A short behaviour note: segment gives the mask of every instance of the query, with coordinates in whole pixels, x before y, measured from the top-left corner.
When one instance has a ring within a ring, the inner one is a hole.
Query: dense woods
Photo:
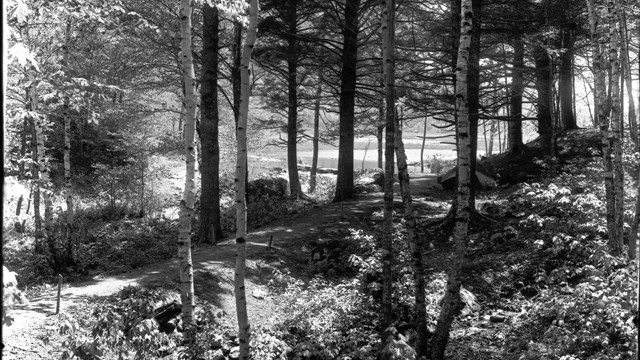
[[[640,97],[640,4],[626,0],[452,0],[444,1],[346,0],[226,1],[12,0],[5,4],[3,283],[3,358],[126,359],[638,359],[638,231],[640,219],[640,142],[638,124]]]

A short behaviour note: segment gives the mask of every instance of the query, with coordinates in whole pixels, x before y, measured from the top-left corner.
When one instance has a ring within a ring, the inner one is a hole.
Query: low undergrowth
[[[537,268],[526,271],[531,275],[524,279],[540,291],[534,298],[535,302],[528,306],[526,320],[514,325],[509,334],[510,351],[519,359],[631,359],[637,344],[637,325],[632,322],[637,313],[638,301],[637,297],[638,273],[637,262],[621,257],[611,256],[608,248],[603,199],[604,195],[600,179],[586,174],[601,172],[597,164],[591,163],[582,168],[570,165],[564,166],[553,180],[547,179],[540,183],[522,184],[508,201],[518,210],[529,209],[517,226],[520,234],[535,247],[534,258],[540,259],[540,263],[528,265]]]
[[[5,203],[3,229],[3,260],[7,267],[18,274],[21,286],[38,284],[53,280],[59,273],[71,280],[102,273],[117,273],[137,268],[173,257],[178,253],[176,241],[178,233],[177,211],[169,212],[178,202],[176,195],[155,193],[153,203],[162,204],[163,211],[148,209],[149,213],[141,213],[137,206],[131,207],[111,193],[105,192],[97,198],[80,198],[77,193],[73,224],[70,230],[70,242],[66,238],[66,226],[64,222],[63,200],[61,196],[54,197],[54,221],[50,230],[52,247],[47,246],[43,254],[34,255],[34,238],[33,209],[29,215],[24,211],[29,195],[29,182],[25,181],[9,181],[12,185],[10,193],[14,195]],[[316,191],[310,200],[293,199],[288,194],[288,182],[282,178],[267,176],[250,182],[248,189],[248,227],[255,228],[293,213],[303,212],[319,203],[328,202],[335,189],[335,179],[319,175]],[[232,179],[222,187],[221,221],[224,232],[231,235],[235,230],[235,205]],[[19,216],[14,213],[20,195],[22,195],[21,206],[23,210]],[[192,242],[198,243],[197,231],[193,231]],[[197,215],[192,224],[192,229],[198,229]],[[195,213],[200,211],[197,203]]]

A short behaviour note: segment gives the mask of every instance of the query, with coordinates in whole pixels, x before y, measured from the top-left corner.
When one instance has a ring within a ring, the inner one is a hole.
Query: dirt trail
[[[273,304],[270,298],[259,299],[250,295],[256,290],[265,290],[267,276],[271,274],[271,268],[265,266],[264,259],[270,251],[267,246],[272,238],[272,247],[277,248],[291,239],[300,238],[314,240],[328,231],[348,227],[351,222],[365,219],[371,212],[382,208],[382,193],[369,193],[351,201],[328,204],[300,214],[294,214],[250,232],[247,238],[247,276],[246,287],[248,298],[248,311],[254,325],[267,323],[272,315]],[[232,239],[213,246],[199,246],[192,251],[196,295],[209,301],[224,311],[231,321],[235,322],[235,301],[233,295],[233,271],[235,260],[235,243]],[[55,314],[56,288],[51,288],[44,291],[36,298],[31,299],[29,304],[19,306],[9,311],[16,321],[10,326],[3,326],[2,344],[2,359],[37,359],[50,357],[37,336],[43,333],[47,318]],[[159,285],[173,282],[178,283],[178,259],[172,259],[114,276],[97,276],[88,281],[63,285],[61,307],[63,311],[84,299],[94,296],[109,296],[119,291],[122,287],[131,285],[142,286]],[[424,200],[426,194],[437,185],[434,175],[411,174],[412,192],[417,203],[428,203],[433,199]],[[396,183],[395,192],[400,192]],[[401,201],[397,195],[395,201]]]

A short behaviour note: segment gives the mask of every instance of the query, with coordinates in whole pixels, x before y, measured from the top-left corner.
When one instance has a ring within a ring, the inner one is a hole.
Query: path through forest
[[[372,212],[383,209],[382,191],[362,195],[356,199],[341,203],[332,203],[317,207],[303,213],[291,215],[250,232],[248,236],[246,294],[256,294],[248,299],[248,311],[253,326],[268,323],[273,314],[273,298],[260,296],[262,290],[266,290],[267,278],[272,272],[274,265],[285,264],[287,251],[278,251],[280,247],[295,239],[316,241],[326,236],[347,234],[351,224],[366,220]],[[233,271],[235,260],[235,245],[234,238],[213,246],[198,246],[193,251],[195,293],[200,298],[208,300],[224,312],[231,322],[235,323],[235,301],[233,295]],[[55,314],[57,288],[51,287],[41,292],[26,305],[20,305],[10,311],[15,321],[11,326],[3,326],[3,359],[37,359],[50,357],[38,336],[44,335],[47,318]],[[94,296],[102,297],[114,294],[125,286],[150,286],[171,283],[178,284],[178,258],[169,260],[113,276],[96,275],[89,281],[63,285],[61,305],[62,311]],[[442,193],[434,175],[428,174],[411,174],[412,191],[416,202],[436,202],[431,193],[435,191]],[[400,202],[399,189],[396,184],[396,201]],[[269,248],[270,241],[273,249]]]

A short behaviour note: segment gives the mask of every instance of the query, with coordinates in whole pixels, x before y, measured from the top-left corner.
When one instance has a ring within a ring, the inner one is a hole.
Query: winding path
[[[346,227],[355,220],[365,220],[371,212],[382,208],[382,193],[371,193],[343,203],[332,203],[278,220],[248,234],[247,251],[247,274],[246,289],[249,296],[248,311],[253,323],[258,325],[269,322],[273,300],[268,297],[262,299],[252,298],[251,294],[256,290],[263,290],[266,285],[266,277],[271,274],[272,268],[265,266],[264,259],[269,251],[269,241],[273,239],[272,246],[276,248],[294,238],[316,239],[330,229],[338,229]],[[9,311],[16,321],[10,326],[3,325],[2,340],[2,359],[47,359],[51,356],[38,336],[43,334],[48,318],[55,315],[56,288],[52,287],[43,291],[26,305],[20,305]],[[232,238],[214,246],[202,246],[195,248],[192,254],[194,266],[195,290],[198,297],[206,299],[221,309],[234,323],[235,305],[233,294],[233,271],[235,259],[235,244]],[[68,308],[83,299],[113,295],[126,285],[147,286],[178,282],[178,259],[172,259],[114,276],[94,276],[93,280],[63,285],[61,309]],[[412,191],[416,202],[427,202],[423,196],[436,185],[435,175],[411,174]]]

